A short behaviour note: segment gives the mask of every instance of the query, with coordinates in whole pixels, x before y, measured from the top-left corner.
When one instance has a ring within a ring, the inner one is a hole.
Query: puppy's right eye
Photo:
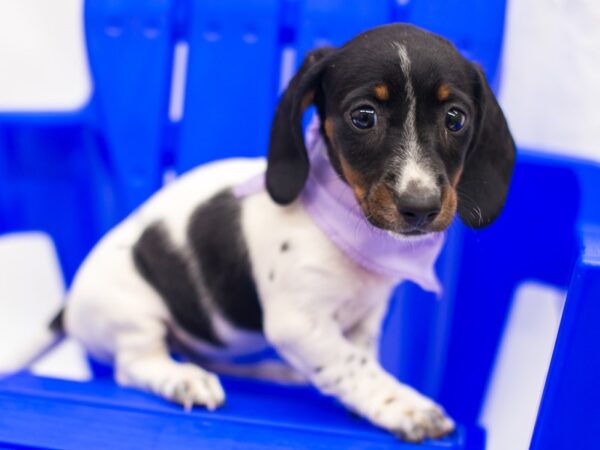
[[[377,121],[377,115],[373,108],[369,106],[365,105],[356,109],[351,112],[351,118],[353,125],[357,128],[361,130],[369,129],[376,125]]]

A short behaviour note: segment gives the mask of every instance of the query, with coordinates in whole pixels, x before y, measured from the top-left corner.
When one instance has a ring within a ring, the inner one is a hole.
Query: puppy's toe
[[[437,412],[433,412],[424,410],[410,411],[406,411],[406,416],[399,421],[398,426],[392,429],[392,432],[403,440],[411,442],[420,442],[427,438],[438,439],[448,434],[454,430],[454,424],[452,420],[445,416],[440,416]]]
[[[390,407],[379,416],[379,420],[393,433],[405,441],[414,442],[420,442],[427,438],[432,438],[434,439],[442,437],[453,431],[455,426],[453,421],[444,413],[443,409],[427,399],[427,401],[409,402],[400,401],[387,405]]]
[[[454,430],[455,426],[454,422],[446,415],[442,408],[432,402],[428,406],[414,410],[412,415],[413,421],[420,427],[424,428],[426,436],[430,438],[440,438],[450,433]]]
[[[169,375],[168,379],[164,382],[163,396],[168,399],[184,406],[185,410],[189,410],[195,405],[204,405],[208,410],[213,410],[222,405],[225,400],[225,394],[217,376],[191,364],[182,364]]]
[[[407,420],[402,420],[397,428],[391,430],[396,436],[405,441],[418,443],[423,441],[427,436],[427,430],[423,425],[416,423],[409,418],[405,419]]]

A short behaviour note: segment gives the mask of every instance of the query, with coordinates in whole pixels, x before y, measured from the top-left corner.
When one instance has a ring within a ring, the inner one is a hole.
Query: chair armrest
[[[600,390],[597,385],[600,378],[600,266],[600,226],[582,226],[582,236],[583,248],[574,270],[544,390],[531,445],[532,450],[551,449],[597,448],[600,425]]]

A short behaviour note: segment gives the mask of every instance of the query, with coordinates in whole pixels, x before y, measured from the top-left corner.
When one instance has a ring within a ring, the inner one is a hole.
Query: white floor
[[[65,288],[53,245],[48,237],[40,233],[20,233],[0,236],[0,360],[4,361],[6,357],[15,353],[33,336],[35,331],[44,328],[59,310],[63,300]],[[33,372],[41,375],[54,376],[67,379],[82,380],[89,379],[91,374],[82,349],[74,342],[66,340],[53,352],[33,366]]]
[[[535,282],[522,285],[517,291],[510,311],[500,350],[497,356],[494,371],[480,420],[488,432],[488,450],[527,450],[529,446],[558,329],[565,299],[565,292]]]

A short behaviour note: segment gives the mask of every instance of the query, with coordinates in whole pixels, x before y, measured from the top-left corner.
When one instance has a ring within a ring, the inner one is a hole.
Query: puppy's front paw
[[[376,416],[376,421],[389,430],[404,440],[412,442],[420,442],[427,438],[440,438],[450,433],[456,428],[453,420],[447,416],[443,409],[430,400],[425,398],[417,398],[409,400],[392,397],[390,397]]]
[[[224,391],[217,376],[193,364],[181,364],[172,369],[162,385],[161,394],[167,399],[183,405],[185,409],[189,411],[195,405],[204,405],[208,410],[213,410],[222,405],[225,400],[225,396]]]

